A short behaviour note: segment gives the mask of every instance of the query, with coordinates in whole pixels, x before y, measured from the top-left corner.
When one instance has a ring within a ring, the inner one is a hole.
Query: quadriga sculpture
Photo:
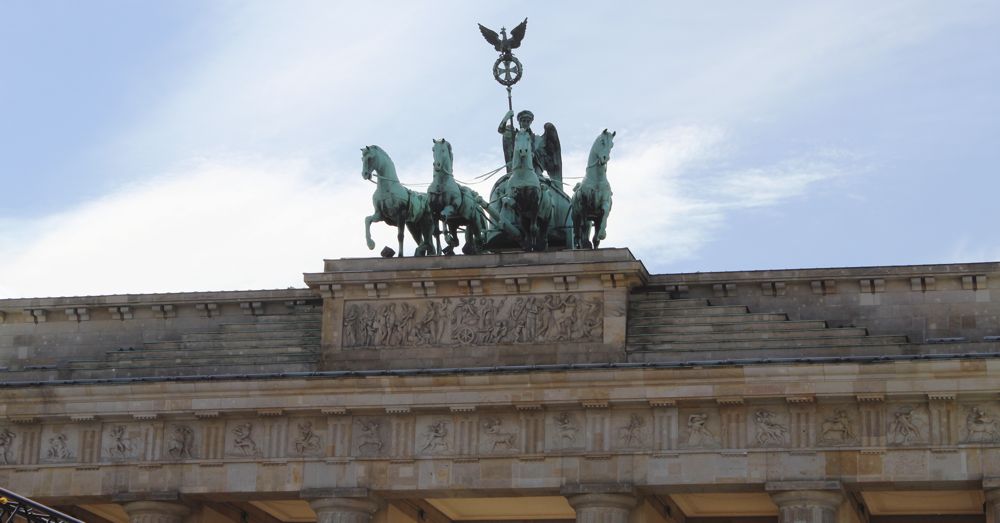
[[[443,138],[433,141],[433,180],[427,191],[430,208],[436,226],[440,223],[440,230],[445,232],[447,247],[443,250],[444,254],[454,254],[454,249],[459,243],[457,236],[459,227],[465,227],[465,242],[462,249],[463,254],[478,254],[482,250],[487,222],[483,209],[488,205],[475,191],[456,182],[453,175],[453,154],[451,144]]]
[[[612,205],[612,191],[606,175],[609,158],[616,132],[609,132],[606,128],[596,139],[590,152],[584,180],[575,186],[572,201],[573,225],[577,248],[596,249],[605,238],[607,221]],[[588,239],[592,223],[594,228],[593,240]]]
[[[433,221],[426,195],[406,188],[399,182],[393,162],[385,151],[373,144],[362,149],[362,177],[367,180],[377,177],[377,188],[373,196],[374,214],[365,218],[365,228],[367,245],[370,250],[375,248],[375,242],[371,239],[370,223],[381,221],[398,228],[397,236],[399,247],[398,256],[403,257],[404,227],[408,229],[417,245],[414,255],[421,256],[432,254],[434,250],[432,242]]]

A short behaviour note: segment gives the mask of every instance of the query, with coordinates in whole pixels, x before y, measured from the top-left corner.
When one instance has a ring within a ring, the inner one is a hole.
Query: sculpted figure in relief
[[[12,455],[14,439],[17,438],[15,434],[7,428],[3,428],[0,432],[0,464],[7,465],[12,463]]]
[[[498,418],[487,418],[483,423],[483,428],[484,432],[492,442],[492,450],[504,449],[509,450],[514,449],[514,445],[516,433],[502,431],[502,421]]]
[[[689,415],[687,426],[689,430],[688,441],[688,446],[698,446],[714,444],[716,441],[714,434],[706,426],[709,414],[701,413]]]
[[[822,430],[821,441],[825,443],[836,444],[846,443],[854,440],[856,436],[853,430],[852,423],[845,410],[839,409],[834,412],[834,417],[826,418],[822,424],[821,428]]]
[[[421,449],[421,452],[429,451],[433,452],[438,450],[443,451],[449,450],[449,445],[447,440],[448,432],[448,421],[441,420],[430,424],[424,434],[425,442]]]
[[[554,420],[557,426],[557,433],[563,444],[568,445],[575,443],[576,436],[579,430],[569,413],[564,412],[555,416]]]
[[[49,440],[49,447],[46,454],[48,458],[63,459],[70,459],[72,456],[67,444],[68,437],[63,433],[60,432],[53,435]]]
[[[904,409],[894,413],[894,418],[889,427],[892,443],[899,444],[907,444],[919,440],[920,434],[918,423],[914,418],[912,409]]]
[[[232,431],[234,438],[233,442],[234,448],[238,450],[243,456],[256,456],[261,453],[252,437],[252,423],[246,422],[235,426]]]
[[[633,446],[644,444],[642,430],[645,422],[641,416],[637,414],[632,414],[627,425],[619,428],[619,438],[625,446]]]
[[[107,449],[109,454],[113,457],[120,458],[124,458],[129,457],[132,453],[133,448],[131,440],[128,436],[126,426],[119,425],[111,428],[110,435],[113,441],[112,446]]]
[[[756,411],[753,418],[757,429],[756,440],[758,444],[762,446],[773,445],[780,445],[784,444],[788,429],[779,423],[776,416],[773,412],[762,409]]]
[[[595,298],[583,298],[576,294],[551,294],[538,296],[498,297],[470,297],[421,300],[416,302],[380,303],[350,303],[345,306],[342,335],[343,347],[379,347],[455,345],[483,345],[564,341],[598,341],[602,339],[603,317],[603,302]]]
[[[298,454],[314,453],[319,451],[321,446],[319,434],[316,434],[310,421],[304,421],[297,424],[298,431],[298,435],[294,443],[295,449]]]
[[[382,451],[383,443],[378,433],[379,427],[379,422],[374,420],[370,421],[362,420],[358,420],[360,428],[358,442],[359,440],[358,450],[362,451],[367,447],[373,447],[376,452]]]
[[[994,442],[1000,440],[1000,421],[994,418],[978,406],[971,409],[967,417],[968,442]]]
[[[193,458],[194,433],[190,426],[182,425],[174,425],[172,429],[168,445],[168,454],[176,459]]]

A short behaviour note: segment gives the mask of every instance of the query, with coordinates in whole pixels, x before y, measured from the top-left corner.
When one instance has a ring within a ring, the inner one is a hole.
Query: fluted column
[[[380,505],[376,500],[369,498],[335,497],[325,497],[312,499],[308,502],[317,516],[317,523],[369,523],[374,513],[378,511]]]
[[[638,500],[634,495],[617,493],[584,493],[566,496],[569,503],[576,512],[576,521],[580,523],[628,523],[631,511],[636,507]]]
[[[821,490],[801,490],[771,493],[772,499],[779,509],[779,523],[836,523],[838,510],[843,500],[843,496],[839,491]]]
[[[179,503],[160,501],[133,501],[122,504],[122,507],[129,516],[129,523],[182,523],[183,519],[191,512],[188,506]]]

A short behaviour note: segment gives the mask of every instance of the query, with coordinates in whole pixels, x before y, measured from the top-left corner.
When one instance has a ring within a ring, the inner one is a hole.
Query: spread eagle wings
[[[511,49],[515,49],[518,48],[525,35],[527,20],[525,17],[524,21],[517,26],[511,31],[510,46]]]
[[[498,33],[486,27],[481,24],[479,24],[480,31],[487,42],[494,46],[497,51],[502,51],[502,42]]]
[[[519,47],[521,42],[524,37],[526,29],[527,19],[527,18],[511,31],[511,38],[507,39],[502,39],[498,33],[478,23],[482,36],[499,52],[508,51]]]

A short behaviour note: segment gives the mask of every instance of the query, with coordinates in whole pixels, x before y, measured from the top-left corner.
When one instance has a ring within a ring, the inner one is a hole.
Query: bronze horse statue
[[[434,253],[432,240],[433,221],[426,195],[406,188],[399,182],[393,162],[386,152],[376,145],[361,148],[362,154],[362,177],[367,180],[377,177],[377,188],[373,196],[374,214],[365,218],[366,239],[369,250],[376,248],[370,230],[371,223],[381,221],[398,228],[397,238],[399,247],[398,256],[403,257],[404,227],[408,229],[417,245],[414,256],[422,256]]]
[[[473,189],[458,184],[453,177],[453,154],[451,144],[443,138],[433,141],[433,180],[427,191],[429,203],[435,226],[435,237],[437,241],[439,231],[444,231],[447,247],[439,252],[450,256],[459,242],[457,237],[459,226],[465,226],[465,242],[462,248],[463,254],[479,254],[482,250],[487,221],[483,210],[488,204]]]
[[[609,132],[606,128],[596,139],[590,152],[584,180],[575,186],[572,201],[573,225],[577,248],[596,249],[606,237],[606,227],[612,204],[612,191],[606,176],[607,166],[616,132]],[[592,223],[594,228],[593,240],[588,239]]]

